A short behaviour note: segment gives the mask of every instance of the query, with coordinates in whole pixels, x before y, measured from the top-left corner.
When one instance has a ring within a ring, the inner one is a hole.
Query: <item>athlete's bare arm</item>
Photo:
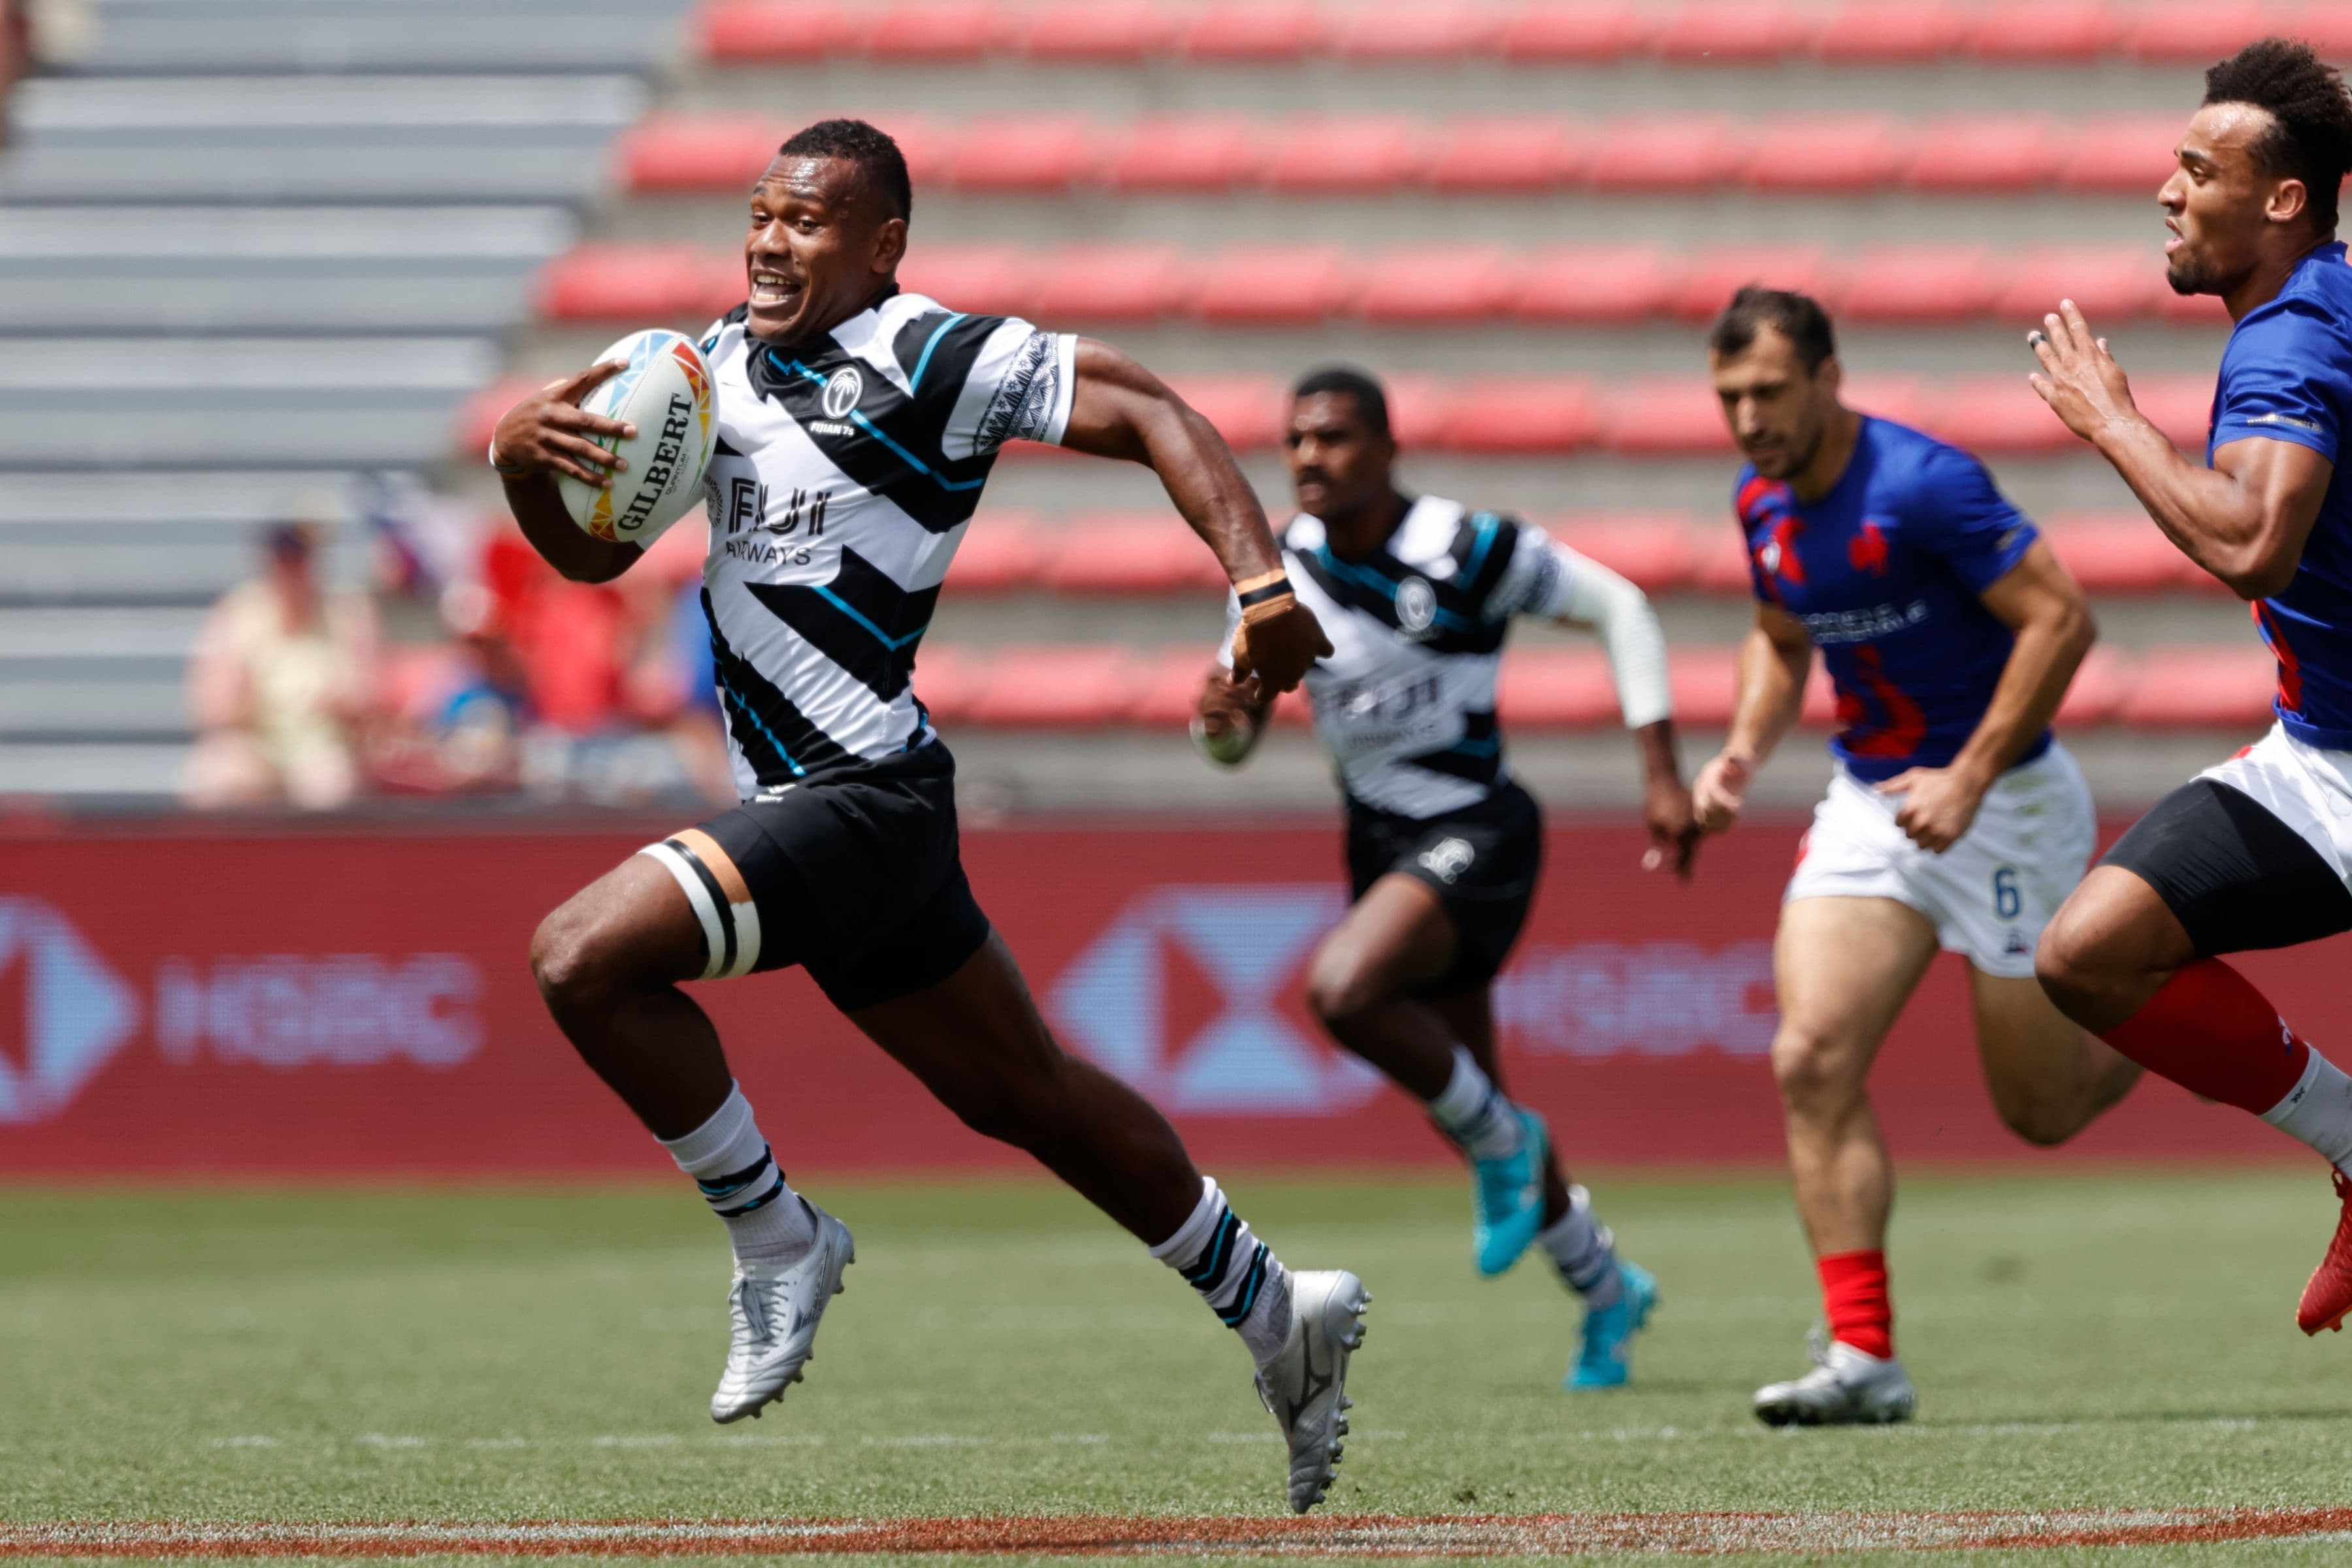
[[[1137,362],[1105,343],[1082,338],[1076,348],[1075,401],[1061,445],[1071,450],[1141,463],[1154,469],[1178,510],[1213,552],[1232,582],[1238,584],[1283,572],[1283,563],[1261,505],[1221,436],[1209,422]],[[1311,611],[1291,600],[1286,611],[1250,621],[1237,650],[1237,675],[1267,695],[1292,689],[1317,658],[1332,651]]]
[[[1799,718],[1814,646],[1802,623],[1784,610],[1759,603],[1755,625],[1740,645],[1734,719],[1722,751],[1701,768],[1692,791],[1700,827],[1710,834],[1727,831],[1743,808],[1746,788]]]
[[[2290,584],[2332,478],[2333,464],[2320,453],[2297,443],[2257,438],[2232,441],[2215,451],[2210,469],[2185,458],[2135,406],[2125,374],[2103,338],[2095,338],[2079,308],[2068,300],[2029,339],[2043,372],[2030,378],[2035,389],[2072,430],[2107,458],[2162,531],[2190,559],[2244,599],[2254,600],[2283,592]]]
[[[2056,560],[2045,541],[2037,540],[2017,564],[1983,592],[1980,602],[2016,634],[2012,648],[1984,714],[1968,742],[1944,768],[1912,768],[1876,785],[1880,793],[1905,796],[1895,819],[1911,840],[1934,854],[1947,849],[1968,830],[1987,791],[2050,723],[2084,656],[2096,639],[2096,626],[2082,590]]]
[[[589,437],[599,435],[627,438],[635,436],[635,426],[583,412],[579,406],[582,396],[626,366],[609,361],[548,385],[514,405],[499,421],[490,447],[511,511],[530,545],[565,578],[600,584],[618,577],[643,553],[640,545],[595,539],[576,525],[562,503],[554,479],[559,473],[601,488],[610,488],[610,471],[625,463]]]

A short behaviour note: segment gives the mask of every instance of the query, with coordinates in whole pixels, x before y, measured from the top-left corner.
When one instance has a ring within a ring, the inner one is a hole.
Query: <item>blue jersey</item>
[[[2252,606],[2255,621],[2278,662],[2275,710],[2285,731],[2310,745],[2352,751],[2352,492],[2338,458],[2338,444],[2352,412],[2352,273],[2341,242],[2318,247],[2300,262],[2276,297],[2237,322],[2223,355],[2211,416],[2206,461],[2222,446],[2249,437],[2286,441],[2310,447],[2337,465],[2288,589]]]
[[[1735,495],[1756,595],[1802,621],[1821,652],[1835,689],[1838,726],[1831,749],[1860,779],[1879,782],[1910,768],[1948,764],[1979,724],[2008,659],[2014,634],[1981,604],[1981,593],[2017,564],[2038,535],[2032,524],[2000,493],[1980,464],[1967,454],[1898,424],[1864,416],[1853,457],[1835,486],[1819,500],[1800,501],[1788,485],[1743,468]],[[2030,762],[2050,744],[2046,730],[2018,760]]]

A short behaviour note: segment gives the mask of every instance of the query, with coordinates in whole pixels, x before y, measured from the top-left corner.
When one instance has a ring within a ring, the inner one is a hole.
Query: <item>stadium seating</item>
[[[1214,190],[1261,185],[1284,194],[1324,197],[1382,195],[1422,188],[1537,198],[1562,185],[1654,193],[1729,189],[1845,194],[1896,190],[2012,192],[2039,189],[2151,195],[2168,174],[2183,115],[1931,116],[1913,120],[1867,112],[1735,118],[1708,112],[1620,114],[1597,122],[1554,115],[1423,117],[1391,114],[1256,118],[1223,112],[1093,118],[1021,114],[944,122],[895,109],[879,118],[905,149],[918,181],[961,189],[1055,194],[1098,186],[1131,191]],[[793,126],[782,118],[730,113],[654,115],[630,131],[617,153],[617,167],[628,188],[645,195],[694,195],[746,189]]]
[[[1401,246],[1354,258],[1332,245],[1251,246],[1194,253],[1163,243],[1079,242],[1039,253],[994,241],[971,247],[924,246],[909,253],[906,282],[973,309],[1022,313],[1080,324],[1191,317],[1203,321],[1318,321],[1349,315],[1388,325],[1452,326],[1501,321],[1594,324],[1710,317],[1735,289],[1752,280],[1810,291],[1841,314],[1869,323],[1956,324],[2003,321],[2022,331],[2067,297],[2099,322],[2163,314],[2200,321],[2216,311],[2210,300],[2179,300],[2164,284],[2160,255],[2153,244],[1994,252],[1980,245],[1874,245],[1835,258],[1821,247],[1745,246],[1676,253],[1648,246],[1563,247],[1523,251],[1484,243]],[[695,251],[674,244],[583,245],[549,265],[539,279],[535,301],[547,320],[617,322],[708,315],[741,299],[740,254]]]
[[[1637,5],[1619,0],[1391,0],[1369,5],[1294,0],[1112,0],[1096,5],[1013,0],[706,0],[694,30],[704,58],[730,63],[804,62],[856,55],[879,60],[966,60],[1007,54],[1045,65],[1139,65],[1160,59],[1289,65],[1318,56],[1356,61],[1403,58],[1440,61],[1497,57],[1517,63],[1606,63],[1649,58],[1674,63],[1744,64],[1815,58],[1841,65],[1925,64],[1957,54],[1988,63],[2074,65],[2105,58],[2196,62],[2212,58],[2266,29],[2289,29],[2321,40],[2352,34],[2342,0],[2199,5],[2165,0],[1847,0],[1827,6],[1780,0],[1685,0]]]

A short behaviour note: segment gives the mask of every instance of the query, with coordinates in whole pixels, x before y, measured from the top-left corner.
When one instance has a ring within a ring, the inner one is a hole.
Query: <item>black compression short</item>
[[[1429,818],[1414,818],[1381,811],[1352,800],[1349,801],[1347,851],[1353,897],[1360,899],[1380,877],[1392,873],[1414,877],[1436,890],[1456,926],[1456,953],[1446,973],[1420,990],[1430,996],[1452,995],[1482,988],[1501,970],[1522,929],[1539,879],[1542,851],[1542,817],[1536,800],[1515,782],[1507,782],[1486,799],[1462,810]]]
[[[2203,956],[2294,946],[2352,930],[2352,894],[2331,865],[2294,830],[2246,794],[2215,780],[2200,778],[2171,792],[2127,831],[2101,861],[2135,873],[2162,896]]]
[[[754,973],[800,963],[839,1009],[852,1011],[920,991],[950,976],[978,951],[992,931],[961,866],[951,756],[937,741],[913,752],[832,769],[789,788],[748,802],[698,826],[732,868],[706,866],[691,834],[658,846],[674,872],[681,862],[703,890],[687,889],[708,931],[716,926],[719,957],[713,973],[731,971],[740,944],[757,941]],[[730,869],[757,908],[756,934],[729,907]]]

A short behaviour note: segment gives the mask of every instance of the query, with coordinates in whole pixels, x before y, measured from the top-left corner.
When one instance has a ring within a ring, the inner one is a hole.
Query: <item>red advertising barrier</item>
[[[525,963],[529,936],[543,912],[654,835],[520,830],[504,826],[232,833],[87,829],[0,840],[0,1173],[658,1172],[659,1152],[565,1045],[542,1011]],[[965,841],[971,879],[1064,1040],[1150,1094],[1211,1167],[1439,1162],[1449,1157],[1406,1100],[1326,1047],[1298,998],[1305,958],[1344,905],[1336,825],[1273,829],[1127,827],[973,830]],[[1496,1001],[1505,1060],[1516,1093],[1548,1112],[1570,1159],[1607,1164],[1778,1162],[1781,1134],[1766,1056],[1774,1024],[1769,943],[1799,824],[1756,824],[1708,847],[1694,884],[1643,872],[1631,825],[1555,826],[1544,892]],[[1021,1164],[1021,1158],[966,1132],[793,973],[697,986],[767,1128],[794,1170],[898,1170]],[[1873,1080],[1878,1108],[1900,1157],[1944,1162],[2285,1156],[2296,1152],[2256,1121],[2152,1081],[2063,1153],[2030,1151],[1999,1126],[1982,1092],[1959,961],[1946,957],[1897,1026]],[[2289,1014],[2325,1038],[2347,995],[2342,949],[2251,956],[2246,965]]]

